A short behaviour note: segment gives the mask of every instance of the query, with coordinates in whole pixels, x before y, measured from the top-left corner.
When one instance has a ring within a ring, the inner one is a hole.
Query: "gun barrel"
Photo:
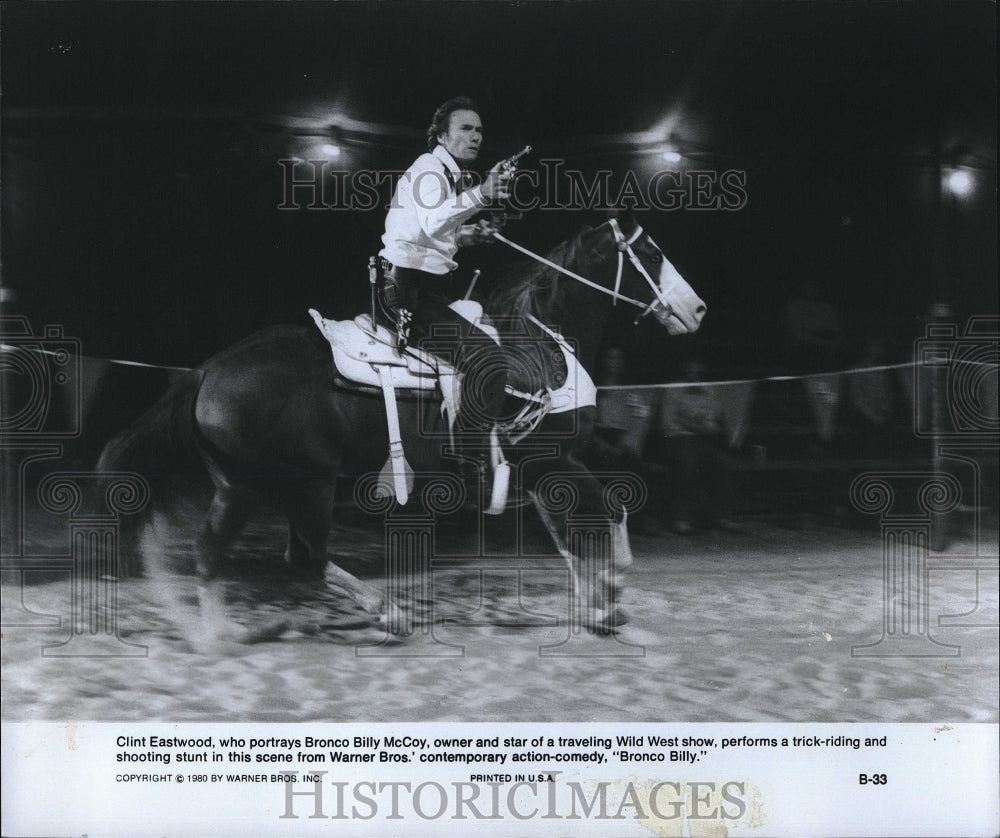
[[[517,162],[520,158],[531,152],[532,148],[530,145],[526,145],[523,149],[512,157],[512,162]]]
[[[530,145],[526,145],[521,151],[515,154],[504,161],[504,166],[511,168],[516,165],[520,158],[531,152],[532,148]]]

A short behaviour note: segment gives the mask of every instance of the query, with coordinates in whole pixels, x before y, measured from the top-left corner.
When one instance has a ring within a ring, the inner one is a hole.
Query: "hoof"
[[[621,574],[607,574],[602,576],[600,582],[599,595],[595,594],[593,601],[595,606],[600,608],[602,604],[617,602],[622,596],[624,589],[623,579]]]
[[[251,629],[246,629],[243,637],[239,638],[238,642],[249,645],[257,643],[266,642],[277,639],[289,629],[289,623],[285,620],[281,620],[262,627]]]
[[[616,606],[611,612],[605,621],[611,628],[614,628],[628,624],[630,622],[630,618],[626,610],[619,606]]]
[[[376,616],[376,624],[391,635],[404,634],[408,633],[408,621],[405,612],[393,603],[389,603],[382,613]]]
[[[616,629],[627,624],[630,620],[627,614],[621,607],[617,606],[609,611],[599,609],[595,609],[586,625],[587,629],[593,633],[598,634],[609,634],[614,633]]]
[[[223,643],[234,643],[244,645],[249,645],[276,640],[290,628],[288,621],[282,620],[254,628],[249,628],[233,623],[228,624],[218,627],[214,634],[205,638],[209,645]]]
[[[321,581],[325,580],[326,574],[326,562],[320,564],[304,561],[289,560],[286,555],[286,564],[293,578],[308,581]]]

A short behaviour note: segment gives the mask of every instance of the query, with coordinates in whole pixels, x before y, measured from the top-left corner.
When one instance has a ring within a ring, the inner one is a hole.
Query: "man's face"
[[[483,126],[478,114],[471,110],[456,110],[450,116],[447,130],[438,136],[438,140],[458,163],[471,163],[477,159],[483,137]]]

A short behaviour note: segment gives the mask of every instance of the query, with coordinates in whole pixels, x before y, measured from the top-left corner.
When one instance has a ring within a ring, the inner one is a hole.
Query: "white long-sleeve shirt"
[[[458,249],[457,239],[460,226],[487,205],[479,186],[457,193],[453,185],[462,175],[461,169],[444,147],[438,144],[432,152],[421,155],[402,175],[396,187],[386,219],[381,256],[396,266],[443,275],[455,269],[456,263],[453,258]]]

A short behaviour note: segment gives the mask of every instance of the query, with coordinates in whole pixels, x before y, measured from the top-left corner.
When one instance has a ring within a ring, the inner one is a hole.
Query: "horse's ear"
[[[631,209],[614,208],[605,211],[605,220],[616,219],[620,228],[627,238],[637,227],[637,222]]]

